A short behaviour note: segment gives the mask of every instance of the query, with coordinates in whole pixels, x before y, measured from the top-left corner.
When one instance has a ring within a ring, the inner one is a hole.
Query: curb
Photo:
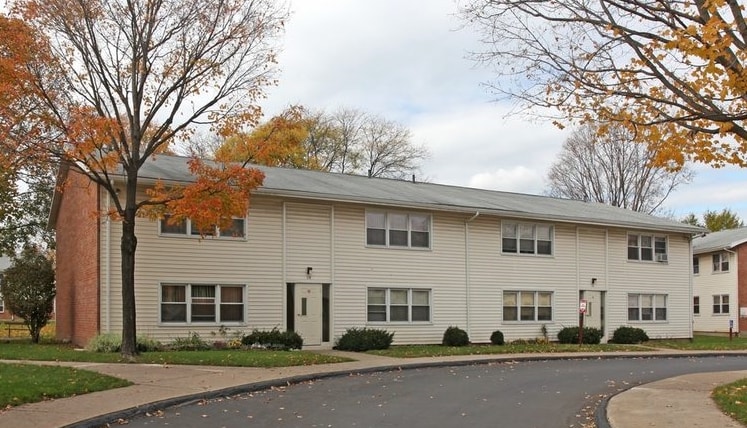
[[[461,360],[449,360],[378,365],[352,370],[341,370],[290,376],[267,381],[254,382],[236,386],[191,394],[153,402],[146,405],[133,407],[87,419],[63,426],[62,428],[91,428],[105,426],[161,409],[189,405],[200,401],[266,390],[276,387],[287,386],[315,380],[359,374],[366,374],[378,372],[440,367],[477,365],[481,364],[538,361],[559,360],[618,359],[715,357],[739,355],[747,355],[747,351],[725,352],[706,351],[694,353],[673,353],[659,354],[655,353],[615,354],[553,355],[544,354],[507,357],[490,357]],[[631,386],[601,400],[594,412],[594,418],[597,428],[612,428],[607,419],[607,406],[611,398],[640,385],[629,385]]]

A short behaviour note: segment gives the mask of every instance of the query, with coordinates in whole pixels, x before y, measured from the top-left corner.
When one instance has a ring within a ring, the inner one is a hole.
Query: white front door
[[[603,304],[603,294],[599,291],[592,291],[586,290],[582,292],[582,299],[587,300],[587,308],[584,320],[584,326],[602,329],[604,321],[603,314],[604,309]]]
[[[322,339],[322,284],[296,284],[294,292],[294,306],[295,318],[294,327],[296,332],[302,337],[304,346],[321,345]]]

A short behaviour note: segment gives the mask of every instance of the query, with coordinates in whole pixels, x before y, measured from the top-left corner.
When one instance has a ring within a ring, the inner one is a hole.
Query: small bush
[[[457,327],[451,326],[446,329],[443,336],[442,345],[447,346],[465,346],[469,345],[469,338],[467,332]]]
[[[558,332],[558,339],[560,343],[569,344],[577,344],[579,341],[579,327],[565,327]],[[602,336],[602,331],[599,329],[591,327],[584,327],[583,334],[583,344],[600,344]]]
[[[644,330],[639,328],[629,327],[625,326],[621,326],[614,331],[613,336],[611,342],[619,344],[636,344],[648,341],[649,338]]]
[[[288,331],[282,332],[276,328],[268,331],[254,330],[248,335],[244,336],[241,340],[243,345],[253,347],[260,347],[266,349],[282,350],[301,349],[303,345],[303,340],[299,334],[293,331]]]
[[[347,329],[345,333],[339,338],[335,347],[336,349],[345,351],[362,352],[370,350],[380,350],[389,348],[393,340],[394,333],[390,333],[385,330],[366,328],[354,328]]]
[[[491,333],[490,340],[493,345],[501,345],[501,346],[505,344],[504,337],[503,333],[499,330],[495,330],[492,334]]]
[[[186,337],[178,337],[173,341],[169,345],[170,349],[177,351],[190,351],[207,350],[211,349],[211,345],[201,338],[197,332],[192,332]]]
[[[113,353],[121,351],[121,344],[122,340],[120,335],[113,333],[103,333],[105,334],[100,334],[91,339],[86,346],[86,350],[93,352],[108,353]],[[138,335],[136,339],[137,352],[149,352],[161,350],[163,347],[160,342],[145,335]]]
[[[119,352],[121,348],[121,336],[113,333],[104,333],[96,336],[91,339],[86,346],[87,351],[103,353],[110,353]]]

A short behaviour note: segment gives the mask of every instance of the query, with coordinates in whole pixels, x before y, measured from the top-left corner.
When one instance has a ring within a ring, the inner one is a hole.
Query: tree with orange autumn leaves
[[[45,40],[33,32],[22,20],[9,18],[0,14],[0,254],[15,255],[17,248],[32,242],[49,247],[54,245],[53,234],[46,230],[46,220],[51,202],[55,167],[53,158],[48,151],[38,149],[38,144],[48,142],[51,134],[44,116],[50,113],[34,92],[30,82],[36,80],[43,81],[46,87],[52,88],[56,87],[51,59]]]
[[[495,68],[497,78],[490,85],[495,92],[518,101],[522,107],[543,114],[549,109],[559,124],[569,121],[586,122],[618,122],[629,128],[638,141],[648,143],[657,154],[656,164],[677,168],[690,159],[718,167],[730,164],[747,167],[747,24],[743,2],[736,0],[575,0],[553,1],[518,0],[461,0],[460,11],[466,25],[481,31],[484,50],[474,53],[475,60]]]
[[[39,118],[47,130],[42,141],[28,136],[35,149],[51,153],[87,176],[109,195],[112,208],[107,214],[122,222],[121,259],[123,320],[121,353],[126,357],[136,356],[135,255],[137,244],[135,222],[142,216],[157,217],[168,211],[174,221],[188,217],[200,229],[225,224],[234,216],[245,216],[251,192],[262,183],[262,173],[241,163],[209,162],[193,159],[188,164],[195,177],[194,183],[186,186],[158,183],[143,195],[138,192],[140,168],[179,141],[188,143],[197,125],[209,125],[213,131],[225,136],[257,124],[261,113],[257,103],[266,86],[274,84],[275,44],[288,14],[283,5],[273,0],[208,0],[202,1],[152,0],[148,1],[94,0],[18,0],[13,7],[14,14],[22,18],[35,34],[44,35],[58,87],[50,87],[35,75],[28,78],[29,92],[50,113]]]

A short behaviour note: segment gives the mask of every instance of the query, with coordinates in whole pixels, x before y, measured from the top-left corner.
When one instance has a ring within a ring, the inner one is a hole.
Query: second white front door
[[[294,293],[295,331],[302,337],[304,346],[312,346],[321,345],[322,341],[322,284],[296,284]]]

